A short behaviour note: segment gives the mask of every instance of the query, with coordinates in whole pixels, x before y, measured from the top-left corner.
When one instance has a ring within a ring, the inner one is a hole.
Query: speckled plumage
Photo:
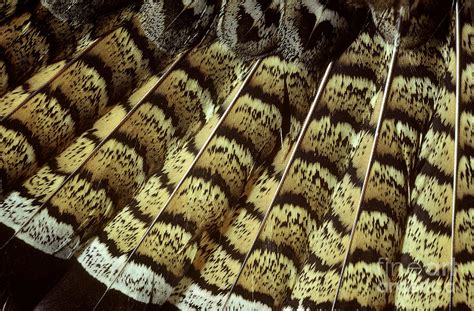
[[[470,1],[407,0],[397,1],[360,0],[336,1],[279,0],[211,1],[204,0],[138,1],[125,8],[122,2],[45,1],[0,1],[0,237],[0,304],[7,310],[156,310],[304,310],[395,309],[460,310],[474,308],[474,217],[472,88],[472,18]]]

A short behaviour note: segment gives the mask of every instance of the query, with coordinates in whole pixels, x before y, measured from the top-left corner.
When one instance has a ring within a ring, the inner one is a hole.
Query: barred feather
[[[471,0],[356,0],[318,1],[296,0],[186,0],[140,1],[0,0],[0,304],[4,310],[202,310],[426,309],[431,310],[474,309],[474,204],[473,167],[472,52],[473,12]]]

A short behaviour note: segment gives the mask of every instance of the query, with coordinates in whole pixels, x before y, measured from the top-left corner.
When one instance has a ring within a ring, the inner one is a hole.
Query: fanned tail
[[[474,180],[473,111],[472,20],[474,0],[214,0],[91,0],[0,0],[0,304],[4,310],[101,310],[216,309],[220,310],[421,309],[465,310],[474,307]]]
[[[163,246],[148,247],[156,244],[153,237],[157,237],[157,225],[151,226],[156,215],[162,216],[164,207],[169,205],[168,201],[178,196],[178,185],[182,185],[185,180],[183,176],[192,164],[194,159],[215,125],[221,111],[228,103],[226,99],[229,94],[233,93],[248,66],[237,60],[220,44],[216,42],[208,47],[191,52],[163,83],[149,99],[149,104],[155,107],[157,116],[166,117],[171,123],[169,129],[174,131],[166,147],[168,151],[158,167],[146,178],[131,203],[120,209],[118,213],[103,230],[90,243],[82,252],[74,269],[66,275],[55,291],[39,305],[47,309],[62,308],[52,303],[57,295],[70,297],[73,309],[91,308],[100,302],[99,308],[110,304],[115,305],[125,304],[129,306],[145,304],[153,297],[152,304],[162,297],[163,287],[148,283],[150,279],[146,272],[151,273],[158,283],[164,279],[156,272],[152,272],[153,263],[157,258],[154,249]],[[90,287],[83,293],[85,300],[70,286],[69,279],[82,278]],[[209,60],[218,57],[225,61],[219,71],[212,71],[214,67],[208,67]],[[130,270],[138,269],[144,273],[130,274]],[[152,294],[149,290],[150,285],[156,291]],[[130,255],[132,260],[125,265]],[[112,289],[106,292],[107,285]],[[186,187],[180,186],[180,191]],[[139,290],[144,287],[148,289]],[[171,254],[176,255],[172,250]]]

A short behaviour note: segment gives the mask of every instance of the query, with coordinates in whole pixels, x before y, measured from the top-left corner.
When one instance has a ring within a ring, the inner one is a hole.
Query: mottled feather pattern
[[[347,45],[357,33],[354,29],[359,29],[366,16],[367,10],[347,3],[346,1],[318,1],[296,0],[288,0],[284,2],[284,13],[281,18],[281,26],[279,29],[281,40],[281,52],[286,59],[295,60],[303,63],[309,68],[319,67],[329,55],[338,54],[347,47]]]
[[[225,64],[233,63],[233,58],[219,43],[214,43],[208,49],[190,54],[182,65],[173,72],[157,91],[157,96],[163,97],[165,106],[170,105],[164,110],[169,114],[176,108],[174,119],[188,122],[181,122],[181,126],[188,124],[188,131],[176,136],[170,147],[171,151],[164,161],[163,167],[149,177],[146,182],[137,193],[132,202],[118,213],[91,244],[82,253],[78,261],[91,276],[91,280],[96,279],[106,285],[111,285],[128,255],[134,248],[138,247],[139,240],[151,223],[154,215],[162,213],[162,206],[167,200],[188,168],[207,137],[214,127],[222,111],[220,104],[227,104],[224,97],[238,85],[238,79],[245,71],[246,66],[242,63],[235,63],[235,67],[226,67]],[[154,286],[153,279],[135,279],[143,275],[129,274],[126,268],[112,288],[133,296],[138,301],[145,303],[152,297],[156,299],[163,299],[163,286]],[[128,269],[137,269],[142,261],[151,262],[158,259],[145,247],[137,250],[137,257],[127,265]],[[184,114],[182,92],[178,92],[180,85],[187,86],[189,92],[195,92],[194,102],[188,102],[188,115]],[[214,56],[226,60],[222,71],[212,72],[207,71],[209,62]],[[134,285],[139,284],[147,284],[148,290],[142,292]],[[208,78],[214,76],[214,80],[201,80],[205,73]],[[186,74],[186,67],[191,74],[191,67],[195,70],[193,75]],[[145,296],[154,291],[158,291],[151,296]],[[201,107],[201,114],[194,109]],[[115,300],[106,296],[105,301]],[[228,81],[217,85],[217,81]],[[153,240],[142,243],[154,243]],[[124,240],[123,235],[130,237]],[[158,276],[155,282],[159,282]],[[161,199],[156,201],[157,196]],[[99,291],[97,295],[103,294]]]
[[[472,119],[472,108],[473,96],[472,91],[474,84],[472,73],[474,47],[470,39],[474,34],[472,24],[473,20],[467,5],[462,14],[462,18],[466,21],[470,22],[463,25],[461,36],[462,42],[462,55],[463,61],[461,65],[463,70],[461,78],[464,82],[461,89],[463,95],[460,110],[460,122],[464,125],[460,127],[459,164],[459,172],[457,176],[458,188],[456,199],[457,205],[454,230],[456,234],[454,238],[454,261],[456,264],[456,268],[454,276],[454,292],[453,303],[455,307],[467,309],[472,306],[472,302],[474,298],[473,290],[474,276],[473,272],[474,266],[474,225],[473,176],[473,158],[472,154],[473,142],[473,122],[467,121]]]
[[[152,0],[145,0],[141,10],[141,18],[144,31],[149,38],[153,41],[156,46],[170,54],[175,54],[189,48],[199,40],[201,35],[209,26],[212,22],[217,9],[217,4],[215,0],[179,0],[181,1],[169,0],[158,1]]]
[[[471,0],[330,0],[161,0],[121,1],[47,0],[0,0],[0,306],[6,310],[237,310],[466,310],[474,308],[473,121],[472,14]]]
[[[9,162],[1,165],[3,191],[8,191],[20,180],[31,175],[48,157],[62,150],[67,143],[78,133],[89,127],[94,119],[104,114],[117,99],[127,95],[131,89],[155,72],[154,61],[150,58],[156,51],[149,50],[146,41],[140,36],[139,31],[132,23],[128,25],[118,29],[106,36],[90,50],[67,68],[60,76],[22,103],[11,113],[4,118],[1,125],[7,135],[3,143],[4,149],[8,155]],[[129,62],[118,65],[122,57],[128,58]]]
[[[287,123],[286,132],[282,133],[283,141],[278,141],[278,152],[267,158],[267,163],[271,163],[270,167],[258,165],[246,183],[245,190],[234,207],[229,209],[223,217],[224,225],[214,224],[203,235],[202,242],[195,257],[189,278],[183,278],[177,287],[178,291],[173,294],[169,301],[181,308],[186,308],[198,303],[210,308],[214,305],[223,306],[233,284],[237,279],[238,272],[248,251],[252,245],[252,239],[256,234],[264,213],[270,206],[280,176],[286,163],[289,159],[289,152],[301,126],[302,118],[313,93],[310,89],[304,92],[304,87],[310,85],[316,77],[304,71],[298,66],[290,66],[280,59],[273,57],[263,59],[261,68],[257,69],[254,78],[250,81],[250,85],[263,90],[263,94],[256,93],[257,89],[252,91],[252,97],[262,98],[262,102],[257,104],[263,106],[270,99],[280,105],[282,122]],[[222,270],[231,271],[233,278],[229,275],[224,278],[215,272]],[[208,292],[218,291],[219,295],[214,296]],[[287,102],[290,97],[296,100],[292,102]],[[262,144],[262,148],[268,148],[268,144]],[[269,86],[266,81],[274,81]],[[297,96],[297,91],[303,92]],[[286,128],[282,125],[282,131]],[[290,119],[285,122],[284,118]],[[285,115],[284,111],[290,114]]]
[[[375,307],[380,310],[390,302],[385,294],[386,289],[393,284],[392,276],[395,272],[391,267],[400,260],[398,250],[402,244],[402,234],[406,223],[407,211],[406,207],[412,197],[410,181],[415,179],[414,173],[420,164],[417,160],[420,137],[424,138],[436,104],[438,100],[438,86],[442,79],[438,74],[443,65],[443,42],[434,41],[416,49],[400,52],[389,91],[389,98],[384,113],[384,119],[380,129],[379,140],[375,152],[373,165],[369,174],[367,188],[361,203],[353,238],[350,247],[347,266],[342,277],[342,282],[336,305],[342,307]],[[424,76],[415,75],[411,72],[422,72]],[[363,283],[362,277],[368,281]]]
[[[112,156],[100,157],[114,151],[103,147],[102,152],[96,152],[96,162],[89,167],[81,163],[70,166],[67,154],[81,152],[75,161],[85,160],[89,154],[105,137],[104,133],[95,139],[94,134],[86,133],[75,144],[73,140],[77,134],[92,126],[95,119],[103,115],[106,121],[98,121],[95,127],[103,131],[111,131],[109,119],[121,123],[120,113],[111,116],[109,111],[121,112],[120,108],[116,108],[117,101],[161,69],[156,57],[161,54],[141,33],[132,20],[131,22],[106,35],[100,42],[74,62],[45,88],[24,102],[11,114],[2,121],[4,149],[11,162],[2,162],[2,185],[7,192],[24,178],[33,175],[49,157],[62,153],[57,160],[67,162],[62,164],[68,169],[61,168],[61,163],[51,162],[32,179],[32,184],[23,185],[21,190],[10,194],[3,204],[2,215],[5,233],[1,236],[2,244],[7,242],[12,237],[13,231],[20,230],[19,238],[27,241],[48,254],[55,254],[60,257],[69,256],[71,245],[77,244],[73,228],[78,229],[77,236],[82,237],[92,230],[97,221],[104,218],[104,212],[108,218],[112,210],[111,206],[105,207],[99,211],[80,210],[79,201],[69,205],[66,198],[73,193],[78,193],[74,186],[74,180],[84,187],[88,186],[87,181],[91,182],[90,188],[81,188],[83,206],[95,198],[99,202],[108,202],[103,189],[114,189],[114,184],[95,189],[95,182],[100,183],[100,179],[95,179],[87,172],[94,169],[94,165],[103,165],[102,170],[94,173],[106,180],[113,171],[113,166],[123,162],[114,162]],[[124,177],[120,181],[129,180],[128,185],[138,182],[133,176]],[[36,230],[31,224],[41,222],[40,236],[35,234]],[[71,218],[68,212],[70,208],[77,208],[78,214]],[[39,138],[25,140],[25,135],[32,135],[36,132]],[[54,216],[52,222],[43,222],[52,212]],[[61,215],[68,221],[64,223],[55,219]],[[125,112],[131,108],[132,103],[125,103]],[[129,61],[118,66],[123,56]],[[129,162],[129,168],[137,167],[137,163]],[[75,172],[75,167],[80,166],[81,170]],[[62,230],[54,227],[61,224]],[[17,140],[8,146],[10,140]],[[41,132],[49,127],[49,132]],[[51,111],[45,110],[45,104]],[[91,140],[93,144],[87,144]]]
[[[393,44],[397,33],[400,32],[401,36],[401,46],[405,48],[413,48],[422,44],[435,33],[440,25],[447,17],[446,13],[450,11],[452,5],[452,1],[434,0],[418,0],[414,1],[408,0],[391,0],[387,1],[375,0],[368,0],[371,11],[374,21],[378,26],[378,30],[387,41]],[[401,26],[399,32],[397,29],[397,22],[401,16]],[[395,3],[399,1],[398,7]]]
[[[283,3],[283,0],[246,0],[242,1],[236,0],[223,0],[222,14],[219,19],[217,30],[218,35],[221,40],[232,48],[238,53],[242,55],[249,55],[254,56],[266,53],[276,48],[279,42],[279,35],[278,31]]]
[[[335,137],[326,141],[325,136],[319,135],[331,147],[325,153],[337,150],[334,154],[329,153],[325,157],[329,163],[335,163],[342,171],[333,173],[332,180],[328,181],[327,207],[321,206],[319,219],[315,218],[314,229],[307,235],[309,252],[287,302],[288,307],[301,308],[330,308],[337,289],[339,274],[353,221],[357,202],[361,190],[363,177],[368,160],[369,147],[373,137],[373,131],[381,95],[382,83],[378,78],[384,76],[387,59],[382,38],[373,34],[373,27],[362,33],[344,53],[336,64],[331,78],[326,87],[327,96],[331,99],[334,95],[342,97],[339,102],[332,100],[328,102],[327,112],[339,114],[327,119],[332,120],[340,120],[341,124],[332,128],[340,130],[335,132]],[[359,58],[352,57],[355,53]]]
[[[35,1],[29,0],[1,0],[0,3],[0,22],[2,22],[7,19],[14,14],[23,10],[29,5]]]
[[[25,12],[12,17],[10,22],[0,26],[0,95],[4,95],[9,88],[25,82],[26,78],[39,72],[48,70],[50,66],[54,66],[62,62],[66,65],[92,45],[95,39],[106,34],[132,18],[136,6],[130,5],[116,12],[107,13],[100,16],[94,23],[90,23],[80,26],[71,25],[60,20],[55,19],[51,13],[43,7],[35,5]]]
[[[59,19],[65,21],[69,21],[75,24],[83,24],[89,22],[93,22],[96,17],[102,13],[115,10],[127,4],[128,2],[124,0],[52,0],[41,0],[41,4],[55,15]],[[129,1],[132,3],[135,1]]]
[[[8,115],[30,96],[44,86],[66,68],[68,61],[62,60],[49,65],[44,67],[39,70],[36,74],[32,75],[29,79],[25,81],[20,85],[1,96],[0,117],[2,119]]]

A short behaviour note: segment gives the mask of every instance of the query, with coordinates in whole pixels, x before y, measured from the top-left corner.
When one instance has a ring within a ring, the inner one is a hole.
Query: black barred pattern
[[[46,159],[59,152],[79,133],[90,127],[95,119],[106,113],[114,103],[128,94],[134,88],[141,83],[157,70],[155,61],[150,60],[158,55],[140,33],[140,29],[133,23],[129,23],[102,38],[97,44],[69,66],[55,79],[23,102],[1,122],[0,126],[9,138],[2,143],[8,154],[8,163],[1,164],[3,192],[8,192],[23,179],[35,172]],[[31,144],[26,140],[35,139]]]
[[[438,96],[438,87],[442,79],[440,73],[443,66],[443,50],[445,42],[432,41],[414,50],[401,50],[398,55],[389,92],[389,96],[383,114],[383,120],[379,132],[379,138],[374,155],[373,164],[368,178],[366,190],[362,199],[354,233],[350,246],[349,254],[336,303],[336,308],[350,307],[355,308],[375,307],[381,309],[395,301],[385,294],[393,283],[394,266],[398,261],[407,214],[407,206],[413,198],[409,193],[418,163],[419,139],[427,135],[428,121],[432,119],[433,112]],[[412,70],[420,75],[411,75]]]
[[[0,306],[6,309],[69,310],[218,309],[226,310],[401,309],[474,309],[473,117],[471,106],[473,84],[471,1],[412,0],[341,0],[333,1],[285,0],[196,0],[132,1],[124,8],[125,1],[0,0],[0,233]]]
[[[31,7],[25,12],[12,18],[10,22],[0,26],[0,95],[4,94],[9,88],[15,87],[33,74],[57,62],[71,60],[93,43],[94,39],[110,31],[112,27],[119,27],[121,23],[131,19],[132,15],[136,10],[136,6],[130,6],[117,12],[105,14],[92,23],[78,27],[56,19],[51,13],[42,6],[30,5]]]
[[[67,258],[81,240],[100,226],[122,208],[153,172],[159,171],[167,153],[198,133],[197,130],[210,120],[219,109],[219,103],[224,103],[226,97],[239,82],[239,77],[246,68],[242,63],[237,63],[233,66],[223,66],[224,71],[210,72],[214,67],[208,67],[209,60],[225,52],[220,44],[216,43],[205,50],[192,52],[172,70],[146,98],[136,105],[134,110],[106,138],[103,132],[107,130],[99,127],[112,123],[106,119],[120,117],[120,106],[111,111],[96,123],[95,129],[90,131],[56,159],[60,161],[82,146],[81,140],[88,139],[98,130],[102,132],[100,137],[101,145],[94,149],[88,158],[84,153],[82,165],[63,183],[64,177],[56,176],[45,167],[24,185],[31,188],[31,183],[39,179],[50,178],[59,188],[55,189],[49,185],[46,190],[39,186],[37,196],[47,190],[48,195],[36,198],[33,204],[23,205],[31,199],[21,199],[21,193],[13,192],[4,203],[4,223],[16,229],[28,218],[28,223],[15,239],[23,241],[35,248],[59,258]],[[53,232],[58,225],[62,227],[61,231]],[[80,156],[69,160],[80,161]],[[39,222],[44,224],[39,228],[35,225]],[[86,145],[90,153],[93,146]],[[46,202],[40,198],[47,198]]]
[[[223,225],[213,224],[203,233],[200,243],[188,276],[183,277],[168,301],[182,309],[187,309],[197,305],[205,308],[222,307],[233,283],[237,281],[237,275],[244,261],[245,255],[252,246],[252,240],[256,235],[264,214],[270,205],[283,169],[287,163],[289,152],[301,127],[302,120],[307,110],[313,91],[304,89],[313,83],[315,77],[310,75],[300,67],[289,64],[275,57],[268,57],[263,60],[262,64],[249,84],[249,88],[245,88],[241,96],[246,97],[246,93],[262,101],[260,105],[272,103],[278,108],[283,119],[281,126],[283,141],[278,141],[278,152],[272,152],[265,162],[256,166],[249,176],[244,190],[235,206],[226,211],[223,215]],[[261,88],[266,85],[266,81],[273,81],[271,88]],[[263,144],[261,149],[268,148],[268,144]],[[285,122],[290,122],[285,132]],[[295,100],[289,103],[289,98]],[[224,276],[221,271],[226,271]],[[242,115],[241,119],[246,120]]]
[[[462,21],[464,21],[461,34],[461,43],[462,53],[461,55],[462,81],[460,109],[460,134],[458,168],[457,180],[458,184],[454,233],[454,255],[455,271],[454,276],[453,307],[460,309],[468,309],[473,307],[474,296],[473,292],[474,286],[474,204],[473,167],[474,142],[473,141],[473,123],[467,120],[472,120],[474,111],[472,105],[474,99],[472,91],[474,84],[472,73],[474,61],[474,47],[470,38],[474,36],[472,25],[473,19],[469,11],[466,7],[461,13]]]
[[[388,52],[381,38],[370,28],[359,36],[356,40],[344,53],[336,63],[322,99],[322,109],[316,113],[307,137],[316,155],[313,165],[317,165],[322,183],[315,180],[316,186],[321,183],[319,193],[310,206],[307,202],[307,210],[315,209],[306,227],[307,233],[303,235],[307,241],[298,251],[304,264],[297,268],[298,274],[294,275],[287,301],[287,307],[302,308],[330,308],[337,290],[339,275],[349,235],[362,185],[373,135],[378,107],[381,100],[383,80],[385,76]],[[325,169],[332,166],[337,167],[337,171]],[[321,132],[325,130],[329,133]]]

